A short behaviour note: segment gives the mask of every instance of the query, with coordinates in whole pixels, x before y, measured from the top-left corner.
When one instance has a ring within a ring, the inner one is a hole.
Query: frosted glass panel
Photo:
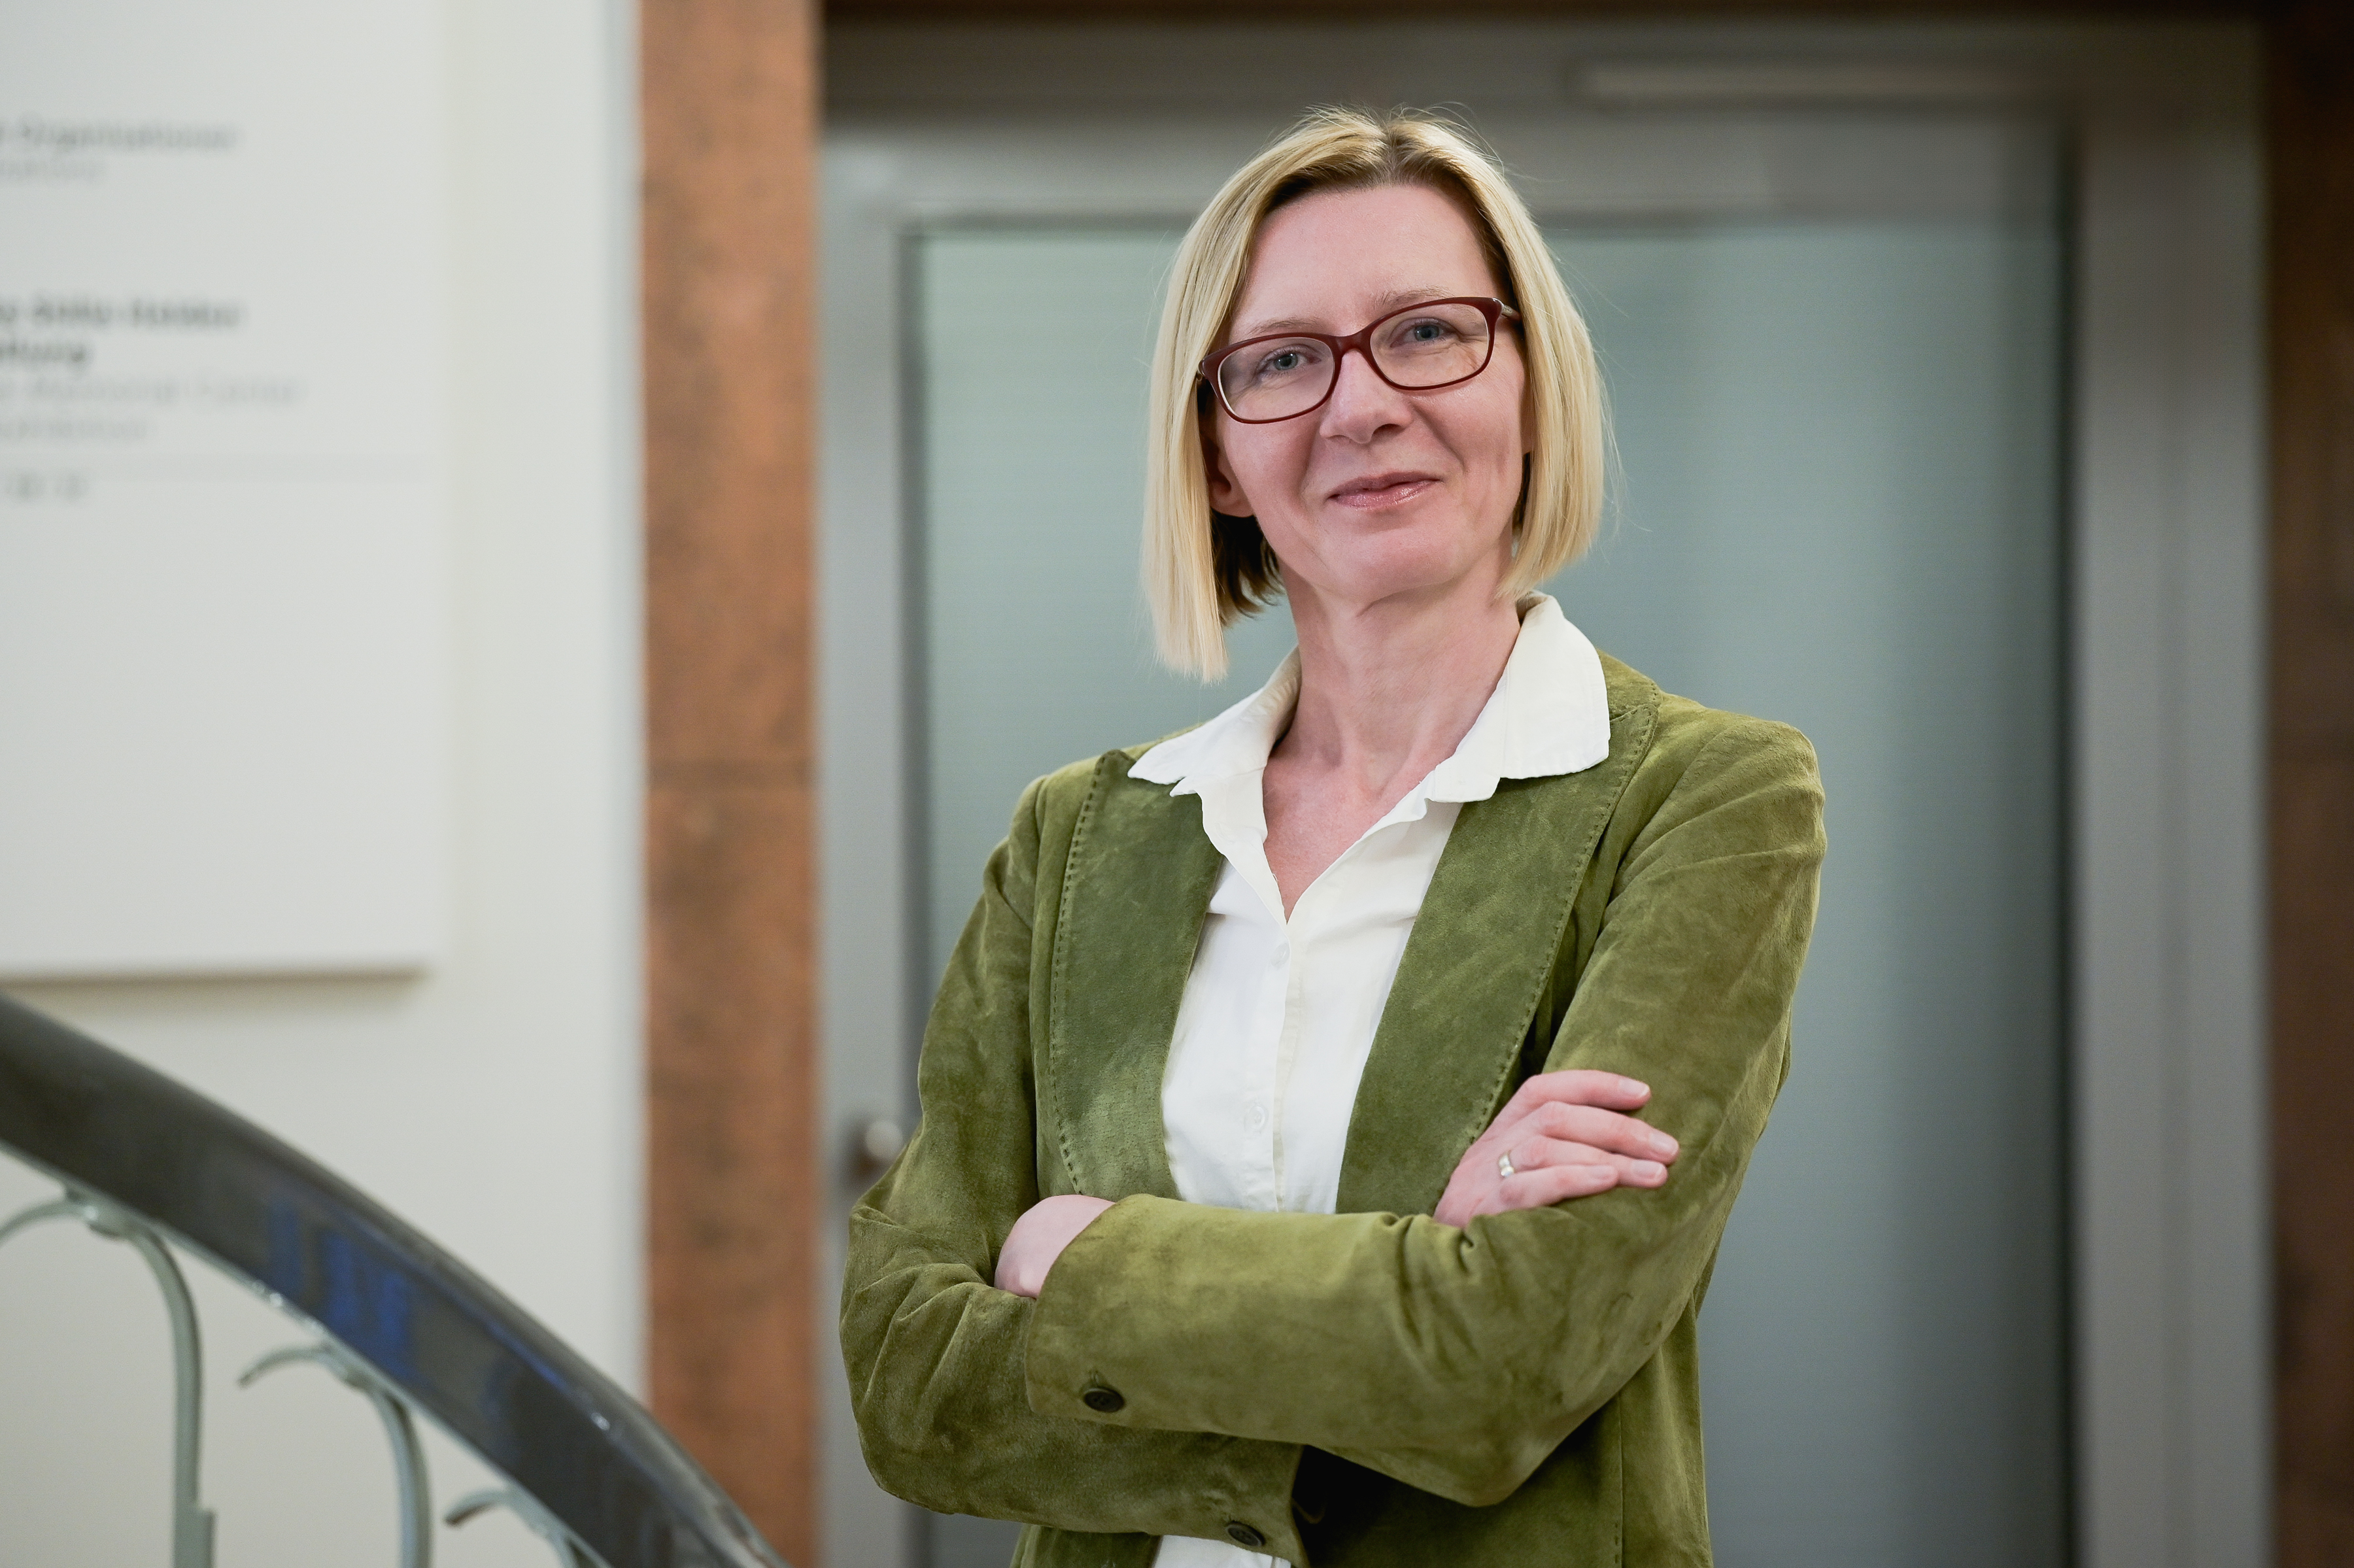
[[[1182,729],[1256,689],[1291,647],[1288,619],[1280,613],[1246,623],[1232,639],[1232,674],[1211,690],[1157,666],[1139,578],[1147,379],[1162,278],[1179,237],[1175,231],[1027,228],[937,232],[920,239],[922,560],[929,936],[928,971],[938,972],[973,905],[979,867],[1005,831],[1019,789],[1058,765]],[[1023,352],[1009,355],[1007,323],[1021,323]]]
[[[2060,765],[2059,250],[2040,227],[1909,225],[1775,226],[1553,237],[1605,356],[1624,469],[1618,515],[1601,546],[1553,588],[1590,637],[1674,692],[1798,725],[1821,756],[1831,844],[1815,944],[1796,1011],[1793,1070],[1726,1235],[1702,1321],[1712,1521],[1726,1568],[2058,1563],[2064,1559]]]
[[[1797,1017],[1794,1070],[1727,1235],[1703,1319],[1712,1527],[1725,1568],[2050,1565],[2063,1561],[2059,759],[2058,247],[2048,226],[1991,220],[1582,229],[1553,236],[1605,355],[1624,465],[1605,543],[1553,588],[1596,643],[1688,696],[1797,723],[1819,746],[1831,803],[1822,916]],[[1236,636],[1234,678],[1213,692],[1154,670],[1135,577],[1146,362],[1171,232],[1027,227],[931,233],[917,240],[923,677],[929,969],[938,972],[1021,785],[1058,764],[1204,718],[1258,683],[1289,644],[1280,615]],[[937,1562],[1002,1549],[978,1524],[938,1532]],[[1006,364],[1004,323],[1019,319],[1033,349]]]

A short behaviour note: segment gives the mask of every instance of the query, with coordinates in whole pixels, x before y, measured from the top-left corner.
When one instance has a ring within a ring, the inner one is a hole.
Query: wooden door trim
[[[2285,6],[2271,26],[2269,100],[2271,436],[2270,964],[2274,1186],[2276,1559],[2283,1568],[2317,1568],[2354,1561],[2354,11],[2326,0]]]
[[[793,1563],[816,1560],[813,1231],[823,1204],[816,1150],[815,895],[812,726],[813,293],[818,17],[806,0],[647,0],[639,12],[643,154],[642,234],[645,461],[648,1381],[652,1408]]]

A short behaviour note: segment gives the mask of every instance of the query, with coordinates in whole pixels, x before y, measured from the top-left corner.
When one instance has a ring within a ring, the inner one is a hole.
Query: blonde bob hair
[[[1210,408],[1196,369],[1225,333],[1258,230],[1273,210],[1310,193],[1418,184],[1457,200],[1472,222],[1508,302],[1520,312],[1533,440],[1505,594],[1522,594],[1584,554],[1596,531],[1604,496],[1606,441],[1603,397],[1590,338],[1529,210],[1495,161],[1456,124],[1423,111],[1321,108],[1311,112],[1231,177],[1193,225],[1174,258],[1153,358],[1143,549],[1144,579],[1163,662],[1211,681],[1226,670],[1225,626],[1272,603],[1281,592],[1278,566],[1255,520],[1214,514],[1209,503],[1199,424]]]

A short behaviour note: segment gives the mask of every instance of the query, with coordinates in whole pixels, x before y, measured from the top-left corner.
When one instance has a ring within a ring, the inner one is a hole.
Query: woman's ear
[[[1204,408],[1198,415],[1197,421],[1207,493],[1212,511],[1234,516],[1252,516],[1257,513],[1234,475],[1217,438],[1215,411]]]

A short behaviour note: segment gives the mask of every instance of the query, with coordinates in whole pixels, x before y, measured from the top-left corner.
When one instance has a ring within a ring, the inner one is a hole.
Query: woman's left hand
[[[1649,1100],[1649,1086],[1616,1073],[1566,1069],[1528,1078],[1459,1162],[1433,1216],[1443,1224],[1462,1227],[1474,1216],[1545,1206],[1620,1186],[1656,1187],[1663,1183],[1679,1151],[1676,1139],[1631,1115]]]
[[[1037,1297],[1052,1266],[1066,1246],[1111,1203],[1105,1200],[1079,1194],[1066,1194],[1044,1199],[1026,1211],[1013,1224],[997,1261],[993,1281],[998,1288],[1023,1297]]]

